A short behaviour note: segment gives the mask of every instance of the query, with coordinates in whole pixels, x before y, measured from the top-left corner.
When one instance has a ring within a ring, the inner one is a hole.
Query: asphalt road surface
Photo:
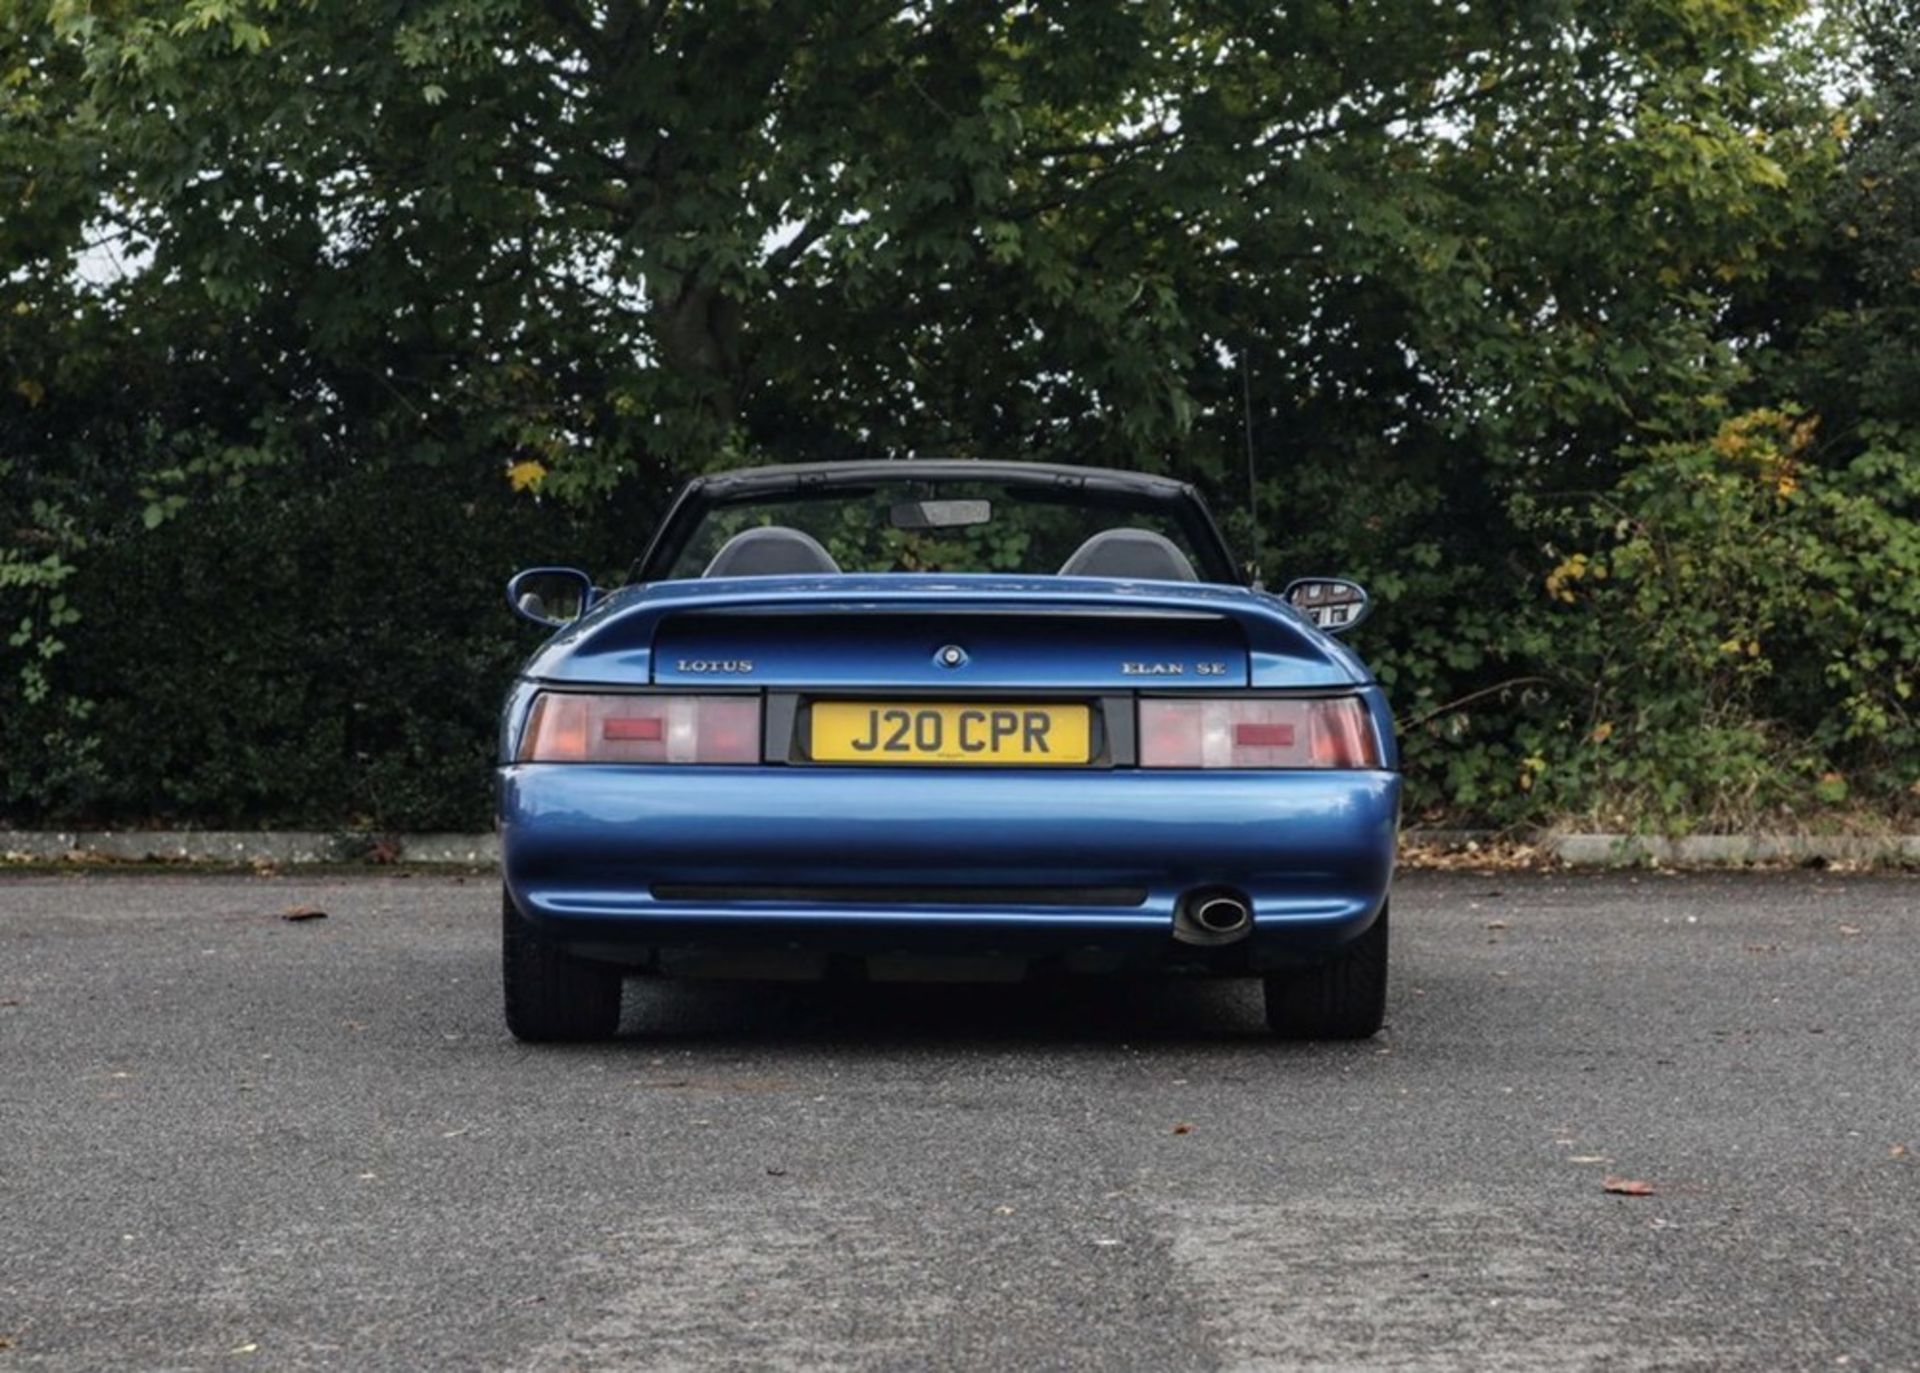
[[[0,1368],[1350,1368],[1363,1369],[1920,1368],[1920,880],[1807,874],[1670,877],[1408,874],[1399,890],[1389,1031],[1370,1044],[1286,1048],[1264,1039],[1251,985],[789,988],[633,983],[624,1040],[585,1050],[519,1047],[499,1021],[495,888],[487,878],[13,877],[0,885]],[[1607,1178],[1651,1184],[1649,1197],[1608,1193]],[[296,904],[325,909],[326,920],[282,921]]]

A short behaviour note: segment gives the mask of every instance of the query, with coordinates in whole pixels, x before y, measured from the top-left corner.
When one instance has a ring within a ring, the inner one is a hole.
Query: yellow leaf
[[[507,473],[508,479],[514,491],[537,490],[547,474],[548,469],[540,462],[533,460],[524,460],[509,466]]]
[[[25,399],[30,406],[38,407],[45,398],[45,389],[38,381],[29,378],[20,380],[15,387],[16,392]]]
[[[1596,725],[1590,735],[1591,741],[1596,744],[1603,743],[1609,738],[1614,731],[1614,725],[1608,721],[1603,721]]]
[[[1544,579],[1545,590],[1551,598],[1566,603],[1573,603],[1577,598],[1570,584],[1591,575],[1597,575],[1597,565],[1590,563],[1588,555],[1576,552],[1563,559]]]

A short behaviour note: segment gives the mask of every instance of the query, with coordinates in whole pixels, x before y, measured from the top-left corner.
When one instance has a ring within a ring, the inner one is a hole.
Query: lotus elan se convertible
[[[695,479],[679,494],[625,586],[604,594],[572,568],[530,568],[508,584],[511,605],[555,632],[524,666],[503,711],[497,794],[504,881],[503,956],[506,1022],[525,1041],[613,1036],[627,975],[1000,980],[1040,973],[1174,973],[1262,977],[1268,1025],[1282,1038],[1365,1038],[1382,1024],[1401,777],[1386,699],[1364,664],[1334,637],[1365,617],[1365,591],[1335,577],[1294,582],[1278,597],[1247,584],[1197,492],[1179,481],[1127,472],[1015,462],[907,460],[758,468]]]

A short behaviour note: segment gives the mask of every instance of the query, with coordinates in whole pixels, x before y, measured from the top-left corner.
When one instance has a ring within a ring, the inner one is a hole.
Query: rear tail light
[[[1305,768],[1358,769],[1378,766],[1378,753],[1373,729],[1363,701],[1352,697],[1332,699],[1145,698],[1139,701],[1139,758],[1142,768]]]
[[[600,695],[549,692],[536,697],[519,749],[519,762],[691,763],[706,764],[753,763],[761,760],[761,710],[758,696]]]

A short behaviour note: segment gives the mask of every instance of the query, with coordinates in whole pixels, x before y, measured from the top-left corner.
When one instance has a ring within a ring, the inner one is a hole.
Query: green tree
[[[788,446],[1003,448],[1155,463],[1193,432],[1197,392],[1223,346],[1284,356],[1291,393],[1305,395],[1411,345],[1453,412],[1534,442],[1554,416],[1587,414],[1695,341],[1705,310],[1681,294],[1711,272],[1750,271],[1765,235],[1753,230],[1785,176],[1755,107],[1763,47],[1796,8],[1789,3],[1466,6],[1056,5],[833,3],[582,4],[577,0],[302,5],[239,0],[84,5],[58,0],[35,8],[86,72],[80,131],[106,163],[104,220],[155,254],[151,275],[216,304],[228,325],[286,321],[294,336],[260,355],[321,375],[279,388],[299,408],[386,416],[382,436],[433,433],[540,461],[564,486],[602,490],[633,470],[677,469]],[[1632,335],[1600,357],[1588,332],[1606,310]],[[1401,339],[1379,296],[1410,310],[1431,338]],[[1316,369],[1299,365],[1340,337],[1360,352]],[[1542,378],[1516,389],[1516,358]]]

